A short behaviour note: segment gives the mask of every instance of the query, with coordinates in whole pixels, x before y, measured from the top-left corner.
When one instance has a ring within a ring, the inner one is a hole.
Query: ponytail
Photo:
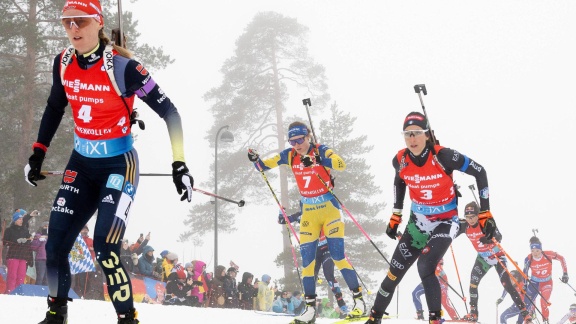
[[[127,49],[111,43],[111,41],[107,34],[104,31],[102,27],[99,32],[99,39],[106,44],[109,44],[113,46],[114,50],[118,52],[118,54],[124,57],[129,58],[133,58],[133,53]]]

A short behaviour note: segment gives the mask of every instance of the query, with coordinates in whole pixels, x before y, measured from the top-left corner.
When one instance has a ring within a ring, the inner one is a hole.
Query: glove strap
[[[38,148],[42,150],[46,153],[48,148],[44,145],[38,142],[34,142],[36,143],[33,143],[32,147],[33,151],[35,148]]]
[[[390,226],[394,226],[401,223],[402,221],[402,216],[401,214],[393,213],[390,219]]]

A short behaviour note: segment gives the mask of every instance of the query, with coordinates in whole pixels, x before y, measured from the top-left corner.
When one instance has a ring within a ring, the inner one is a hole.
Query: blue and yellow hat
[[[297,125],[290,127],[290,129],[288,131],[288,137],[289,139],[294,137],[297,136],[304,135],[304,136],[308,135],[308,130],[306,126],[304,125]]]

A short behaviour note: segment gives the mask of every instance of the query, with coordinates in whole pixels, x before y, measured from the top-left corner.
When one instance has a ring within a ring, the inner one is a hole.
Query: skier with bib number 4
[[[110,40],[104,32],[104,20],[99,0],[67,0],[62,10],[61,21],[71,46],[55,57],[53,68],[53,83],[40,124],[37,140],[32,146],[33,152],[24,170],[26,181],[33,186],[46,177],[41,172],[44,159],[53,138],[62,120],[66,106],[70,105],[74,123],[74,146],[50,214],[49,235],[46,245],[47,260],[48,302],[49,309],[40,324],[66,324],[68,315],[68,295],[71,284],[70,266],[68,260],[68,255],[81,229],[97,211],[93,241],[98,261],[106,279],[107,289],[116,312],[119,324],[139,324],[134,304],[131,281],[120,259],[120,244],[125,233],[131,207],[138,187],[139,171],[139,161],[131,131],[132,124],[138,123],[143,130],[143,123],[137,120],[133,106],[136,95],[166,121],[173,154],[172,173],[173,181],[179,194],[183,194],[181,199],[190,202],[194,182],[185,163],[181,118],[175,106],[141,64],[132,59],[129,51],[117,45],[110,45]]]

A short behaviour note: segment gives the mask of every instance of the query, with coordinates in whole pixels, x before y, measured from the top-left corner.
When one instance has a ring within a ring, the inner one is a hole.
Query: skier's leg
[[[324,219],[322,216],[324,211],[320,212],[321,208],[317,208],[318,205],[312,205],[304,203],[302,206],[302,215],[300,221],[300,244],[303,267],[302,274],[306,308],[299,316],[295,317],[295,323],[314,323],[316,316],[316,277],[315,272],[317,247],[321,229]]]
[[[425,292],[428,309],[431,317],[436,317],[440,318],[441,308],[441,299],[442,297],[440,284],[435,272],[437,266],[452,242],[453,237],[451,235],[452,232],[457,232],[459,223],[451,221],[438,221],[430,236],[430,238],[424,248],[427,252],[421,254],[417,262],[418,270]],[[455,231],[452,227],[456,227]]]
[[[520,310],[519,310],[517,305],[516,304],[512,304],[509,308],[504,311],[500,316],[500,323],[503,324],[507,324],[507,319],[510,318],[517,316],[520,314]]]
[[[504,288],[510,295],[518,312],[526,310],[526,306],[523,301],[522,298],[514,286],[511,280],[509,273],[503,265],[506,265],[506,259],[501,257],[502,263],[496,264],[496,270],[500,278],[501,283]]]
[[[424,293],[424,288],[422,284],[423,283],[419,283],[412,292],[412,296],[413,302],[417,312],[416,319],[423,320],[424,320],[423,313],[423,306],[420,298]]]
[[[553,287],[553,282],[554,281],[550,280],[545,282],[541,282],[539,286],[542,297],[540,298],[543,320],[548,321],[549,321],[549,314],[550,314],[548,301],[549,303]]]

